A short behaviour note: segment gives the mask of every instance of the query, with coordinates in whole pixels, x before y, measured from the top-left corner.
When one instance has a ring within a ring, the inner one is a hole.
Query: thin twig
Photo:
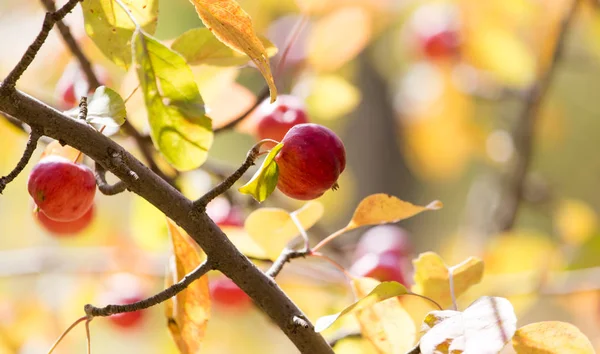
[[[516,159],[515,163],[507,175],[507,185],[497,212],[497,225],[498,231],[507,231],[511,229],[515,222],[521,200],[523,196],[526,175],[530,165],[533,153],[535,127],[539,114],[540,108],[545,97],[554,80],[557,65],[563,54],[566,40],[573,19],[581,0],[573,0],[570,10],[563,18],[549,67],[543,75],[525,96],[525,103],[514,128],[512,134]]]
[[[243,175],[254,163],[260,152],[261,141],[254,146],[250,150],[247,154],[245,161],[241,165],[241,166],[219,184],[193,203],[194,208],[201,209],[201,210],[205,209],[208,203],[218,196],[224,193],[232,187],[234,183],[238,181]]]
[[[104,317],[127,312],[132,312],[148,308],[163,302],[171,298],[188,287],[190,284],[204,275],[209,271],[213,269],[213,264],[206,259],[202,264],[188,274],[182,279],[168,288],[146,299],[134,303],[121,305],[109,305],[100,308],[89,304],[85,305],[84,309],[87,316],[91,318],[96,317]]]
[[[265,86],[260,92],[257,96],[255,103],[249,108],[239,116],[235,119],[221,127],[214,129],[214,134],[217,134],[223,131],[228,130],[233,128],[248,116],[268,97],[270,93],[269,88]]]
[[[299,250],[285,249],[279,256],[271,266],[265,273],[268,277],[274,278],[280,273],[286,263],[291,261],[293,259],[306,257],[310,251],[306,250]]]
[[[33,153],[37,147],[37,143],[41,135],[38,130],[32,128],[29,138],[21,158],[13,170],[9,174],[5,176],[0,178],[0,194],[2,193],[6,186],[16,178],[22,171],[26,166],[30,160]]]
[[[95,165],[95,173],[96,183],[101,193],[105,195],[115,195],[124,192],[127,188],[127,186],[123,180],[111,185],[106,180],[106,171],[101,165],[96,162]]]
[[[8,75],[0,87],[8,89],[14,88],[16,83],[32,62],[49,35],[50,31],[56,22],[62,20],[67,14],[71,12],[74,8],[81,0],[69,0],[64,6],[57,11],[45,13],[46,15],[40,32],[32,44],[28,48],[18,63]]]
[[[89,89],[93,89],[101,85],[96,75],[93,70],[92,65],[83,52],[72,34],[68,26],[60,19],[56,24],[59,31],[65,43],[71,52],[77,59],[81,68],[85,75],[89,85]],[[41,0],[47,11],[52,12],[56,11],[54,0]]]
[[[78,319],[73,323],[62,333],[49,350],[47,354],[51,354],[66,335],[75,327],[80,323],[86,320],[88,320],[88,316],[84,316]]]

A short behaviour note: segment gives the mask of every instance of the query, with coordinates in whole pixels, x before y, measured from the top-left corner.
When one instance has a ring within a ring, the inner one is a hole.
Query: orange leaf
[[[366,338],[383,353],[405,353],[413,347],[416,338],[417,330],[413,321],[407,311],[402,307],[401,303],[397,297],[393,297],[375,304],[365,309],[359,311],[356,315],[360,324],[362,336]],[[365,297],[380,284],[377,280],[370,278],[355,278],[352,283],[353,290],[357,298],[361,299]]]
[[[595,353],[594,349],[588,338],[575,326],[569,323],[554,321],[548,321],[529,324],[518,329],[515,334],[512,341],[515,351],[519,354],[567,354],[571,353],[576,354],[591,354]]]
[[[368,196],[361,201],[355,211],[351,221],[346,228],[348,230],[363,226],[396,222],[413,216],[427,210],[435,210],[439,209],[444,205],[439,201],[435,201],[426,206],[418,206],[401,200],[393,196],[381,193]]]
[[[208,277],[204,275],[182,291],[175,297],[165,302],[165,311],[169,330],[181,353],[188,354],[199,352],[201,342],[204,337],[210,313],[210,298],[208,284]],[[178,227],[171,220],[167,219],[169,233],[172,241],[174,254],[170,260],[166,278],[166,287],[170,286],[181,279],[187,274],[196,268],[201,262],[201,258],[186,233]]]
[[[256,65],[266,81],[270,89],[271,98],[271,102],[274,102],[277,96],[277,91],[271,71],[267,53],[263,44],[254,31],[251,18],[239,5],[235,0],[190,0],[194,5],[200,18],[207,28],[222,42],[233,49],[248,55]]]

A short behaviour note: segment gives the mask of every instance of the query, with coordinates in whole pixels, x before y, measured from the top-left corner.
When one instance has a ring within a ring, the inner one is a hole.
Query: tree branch
[[[77,58],[84,73],[91,89],[93,89],[101,85],[95,73],[94,72],[91,64],[77,43],[68,26],[60,19],[56,24],[59,31],[65,43],[73,55]],[[47,11],[52,12],[56,11],[54,0],[41,0]]]
[[[31,157],[37,146],[37,142],[41,136],[37,129],[32,129],[25,149],[21,158],[13,170],[9,174],[5,176],[0,178],[0,194],[2,193],[6,186],[16,178],[25,167],[29,161]]]
[[[274,278],[280,273],[286,263],[289,262],[293,259],[300,258],[304,258],[310,254],[310,250],[300,250],[284,249],[284,250],[275,261],[271,266],[265,273],[268,277]]]
[[[293,322],[295,317],[305,318],[302,312],[286,295],[271,278],[267,276],[243,255],[236,248],[222,231],[206,214],[195,209],[192,202],[116,143],[86,124],[69,118],[58,111],[19,91],[4,89],[0,97],[0,111],[10,115],[32,126],[39,127],[44,135],[60,140],[84,153],[127,184],[130,190],[148,201],[185,230],[199,245],[219,270],[232,280],[253,299],[256,304],[274,321],[302,353],[318,354],[322,353],[333,354],[331,348],[320,334],[314,332],[311,324],[308,329]]]
[[[69,0],[62,8],[57,11],[45,13],[46,15],[40,32],[32,44],[30,45],[25,53],[13,70],[11,71],[3,82],[1,87],[10,88],[14,88],[16,83],[34,59],[43,44],[47,38],[50,31],[56,22],[62,20],[67,14],[71,12],[74,8],[81,0]]]
[[[254,163],[259,154],[261,143],[259,143],[251,148],[241,166],[219,184],[193,203],[194,207],[203,210],[206,208],[207,204],[215,198],[224,193],[232,187],[234,183],[238,181],[244,174]]]
[[[214,134],[217,134],[223,131],[228,130],[233,128],[252,113],[270,94],[269,88],[265,86],[257,96],[255,103],[238,117],[232,121],[221,127],[214,129]]]
[[[195,269],[185,276],[178,282],[151,297],[134,303],[121,305],[110,305],[100,308],[94,306],[90,304],[85,305],[84,308],[86,315],[91,318],[96,317],[104,317],[127,312],[132,312],[148,308],[163,302],[171,298],[189,286],[190,284],[204,275],[209,271],[213,269],[212,263],[207,259]]]
[[[112,185],[109,184],[106,180],[106,170],[99,164],[95,162],[95,173],[96,183],[100,192],[106,195],[115,195],[123,192],[127,189],[127,185],[122,181],[120,181]]]
[[[572,0],[571,7],[563,19],[559,30],[558,36],[548,69],[538,81],[525,96],[525,103],[511,135],[513,137],[516,160],[514,164],[507,174],[505,191],[502,195],[502,199],[497,210],[497,231],[509,231],[513,226],[516,219],[520,202],[523,196],[526,175],[530,165],[533,153],[535,126],[542,103],[554,79],[557,65],[563,54],[565,42],[575,14],[581,0]]]

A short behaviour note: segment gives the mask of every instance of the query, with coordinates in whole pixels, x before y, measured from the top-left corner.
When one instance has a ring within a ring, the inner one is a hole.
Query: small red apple
[[[81,232],[89,226],[93,219],[94,215],[94,205],[92,205],[84,215],[77,219],[67,222],[55,221],[46,216],[43,211],[39,210],[34,211],[34,216],[42,227],[51,233],[58,236],[69,236],[77,234]]]
[[[452,57],[457,55],[459,52],[461,43],[459,34],[457,31],[450,29],[445,29],[438,32],[429,34],[421,38],[422,44],[422,50],[425,56],[432,59]]]
[[[96,190],[96,184],[93,172],[85,165],[76,164],[61,156],[49,156],[42,159],[31,171],[28,181],[28,191],[36,204],[44,213],[47,217],[56,221],[68,222],[81,218],[92,206]]]
[[[213,302],[225,308],[236,309],[243,309],[249,307],[251,300],[245,292],[241,289],[231,280],[225,277],[210,279],[209,285],[210,295]]]
[[[307,123],[297,125],[291,128],[282,140],[284,145],[275,158],[279,171],[279,177],[277,187],[280,191],[292,198],[302,200],[309,200],[314,199],[322,195],[329,189],[337,187],[338,176],[345,170],[345,149],[342,141],[334,132],[327,128],[317,124]]]
[[[257,134],[259,140],[268,139],[272,139],[277,141],[281,141],[289,130],[294,126],[299,124],[308,123],[308,119],[304,105],[298,97],[290,95],[280,95],[275,102],[271,104],[268,98],[259,107],[257,114],[259,118],[257,126]]]
[[[357,276],[374,278],[380,281],[395,281],[408,286],[402,267],[401,258],[397,257],[392,254],[386,254],[378,255],[370,253],[363,256],[352,265],[349,271],[352,274]]]
[[[57,83],[55,93],[56,100],[60,107],[64,109],[69,109],[78,105],[81,97],[94,91],[95,87],[90,87],[86,77],[78,62],[74,60],[69,63]],[[111,80],[108,71],[103,67],[98,65],[94,65],[93,70],[101,85],[109,85]]]
[[[365,255],[370,253],[378,255],[389,253],[394,255],[397,257],[408,257],[412,252],[412,247],[409,233],[401,227],[394,225],[379,225],[371,228],[362,235],[357,245],[355,252],[355,259],[358,259]]]
[[[142,320],[144,316],[143,310],[137,310],[139,311],[121,313],[110,316],[109,319],[111,323],[121,328],[130,328],[134,327],[139,324]],[[115,301],[113,304],[123,305],[135,303],[144,299],[142,297],[134,296],[129,297],[124,297]]]

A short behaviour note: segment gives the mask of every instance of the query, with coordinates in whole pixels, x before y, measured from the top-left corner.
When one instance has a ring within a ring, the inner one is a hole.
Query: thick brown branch
[[[210,201],[229,190],[244,174],[254,163],[257,157],[259,156],[260,144],[257,144],[249,151],[244,162],[243,162],[241,166],[219,184],[193,203],[194,207],[203,210]]]
[[[46,15],[40,32],[34,41],[29,47],[19,62],[9,74],[3,82],[2,87],[7,88],[13,88],[21,76],[32,62],[43,44],[47,38],[50,31],[56,22],[61,20],[82,0],[70,0],[58,11],[45,13]]]
[[[123,192],[127,189],[127,185],[122,181],[116,183],[111,185],[106,180],[106,171],[100,164],[96,163],[95,166],[95,173],[96,183],[100,192],[106,195],[115,195]]]
[[[321,354],[334,352],[320,334],[314,332],[311,324],[308,329],[295,323],[294,318],[305,318],[302,312],[286,295],[271,278],[267,276],[243,255],[236,248],[222,231],[206,214],[195,209],[192,202],[116,143],[86,124],[70,118],[31,97],[16,90],[5,90],[4,94],[0,95],[0,111],[10,115],[32,126],[39,127],[44,135],[63,141],[67,144],[83,152],[128,185],[129,190],[141,196],[182,227],[200,246],[218,269],[233,281],[252,298],[259,308],[271,317],[302,353]]]
[[[212,270],[212,264],[206,260],[200,265],[177,283],[149,298],[134,303],[121,305],[110,305],[100,308],[94,306],[90,304],[85,305],[84,309],[87,316],[90,317],[104,317],[116,314],[136,311],[148,308],[163,302],[171,298],[189,286],[190,284],[204,275],[209,271]]]
[[[31,157],[37,146],[37,143],[41,135],[37,129],[32,129],[28,141],[21,158],[13,170],[9,174],[5,176],[0,178],[0,194],[2,193],[6,186],[16,178],[20,174],[27,164],[31,158]]]
[[[240,116],[223,126],[218,128],[214,129],[214,133],[217,134],[223,131],[228,130],[233,128],[243,120],[246,118],[268,97],[270,93],[269,88],[265,86],[262,90],[258,95],[254,104],[244,112]]]
[[[59,31],[66,45],[79,62],[81,68],[85,75],[91,90],[101,85],[97,77],[94,72],[91,64],[77,43],[68,26],[60,19],[56,24]],[[47,11],[52,12],[56,11],[54,0],[41,0]]]
[[[506,231],[512,228],[516,219],[520,202],[523,196],[526,175],[532,160],[534,141],[534,132],[540,108],[545,97],[554,80],[557,65],[562,56],[567,36],[573,19],[581,0],[573,0],[572,4],[570,9],[563,19],[548,69],[526,95],[524,105],[512,133],[514,145],[516,160],[506,177],[506,189],[502,195],[503,199],[499,205],[497,213],[497,231]]]

